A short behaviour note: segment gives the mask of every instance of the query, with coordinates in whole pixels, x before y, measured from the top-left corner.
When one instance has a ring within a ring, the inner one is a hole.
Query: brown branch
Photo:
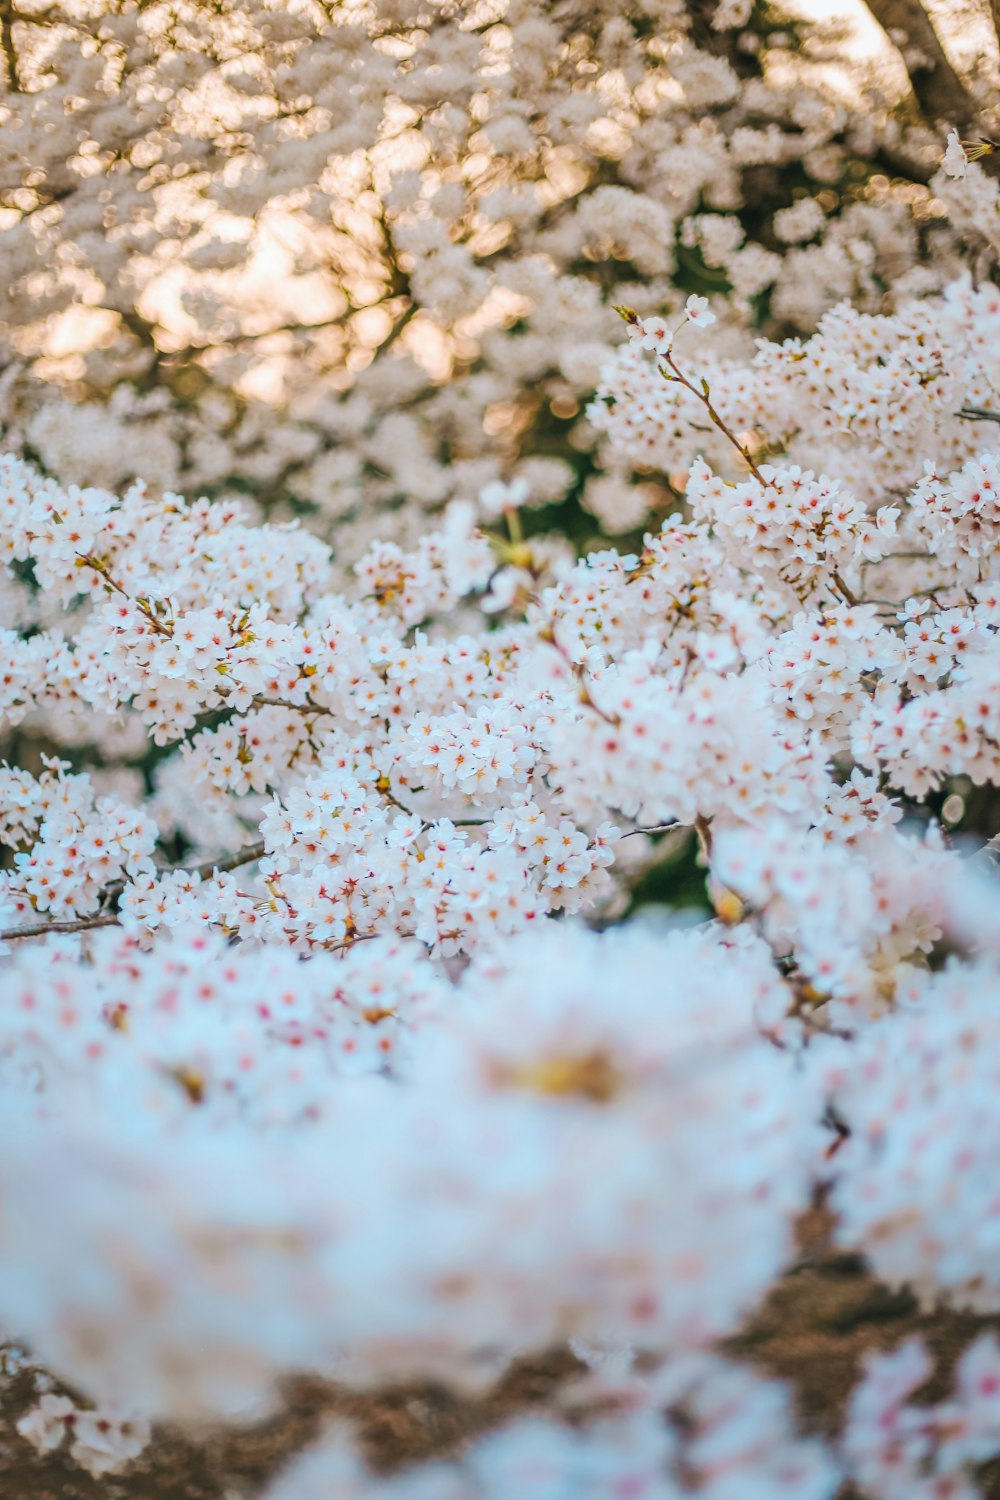
[[[390,349],[411,321],[421,309],[415,301],[411,301],[401,314],[397,317],[386,337],[374,352],[375,358],[383,354]]]
[[[852,608],[856,607],[859,601],[857,597],[846,583],[837,569],[833,569],[832,576],[834,584],[839,591],[844,601]]]
[[[714,17],[718,9],[718,0],[686,0],[685,9],[687,13],[691,37],[700,51],[725,60],[739,77],[747,79],[760,71],[760,59],[740,46],[741,27],[716,28],[713,24]]]
[[[120,916],[116,913],[102,913],[76,919],[64,921],[41,922],[34,925],[6,931],[0,933],[0,941],[10,941],[15,939],[41,937],[56,934],[72,933],[104,927],[120,925]]]
[[[899,52],[906,67],[914,97],[923,115],[931,121],[942,121],[952,124],[965,124],[975,119],[978,112],[973,99],[949,59],[921,0],[866,0],[868,8]],[[991,0],[995,8],[999,0]]]
[[[218,873],[228,873],[235,869],[260,859],[265,854],[265,845],[263,840],[258,840],[221,859],[210,859],[192,866],[167,867],[156,872],[160,874],[181,873],[206,879]],[[103,900],[117,899],[126,887],[126,881],[115,881],[105,888]]]
[[[17,93],[23,92],[19,71],[17,51],[13,36],[13,25],[15,17],[13,0],[0,0],[0,45],[6,62],[10,91]]]
[[[315,322],[292,322],[280,323],[261,330],[220,334],[217,339],[199,343],[190,343],[180,348],[160,350],[160,356],[164,363],[181,363],[191,360],[204,353],[254,342],[283,335],[290,335],[318,333],[342,323],[344,315],[339,313],[333,317]],[[366,306],[381,306],[386,299],[382,299]]]
[[[310,713],[318,715],[330,716],[334,715],[334,710],[320,706],[308,697],[301,703],[296,703],[290,700],[278,697],[255,696],[250,705],[254,708],[268,707],[272,706],[303,713]]]
[[[0,932],[0,941],[4,941],[78,932],[122,924],[118,903],[129,883],[119,879],[105,887],[101,894],[101,905],[112,907],[89,915],[66,921],[47,921]],[[263,840],[258,840],[227,856],[202,862],[193,866],[171,867],[157,871],[157,875],[179,873],[206,879],[216,874],[226,873],[260,859],[266,850]]]
[[[881,170],[891,177],[897,177],[927,186],[937,169],[937,164],[931,165],[915,156],[903,145],[883,141],[878,146],[872,158],[872,165]]]

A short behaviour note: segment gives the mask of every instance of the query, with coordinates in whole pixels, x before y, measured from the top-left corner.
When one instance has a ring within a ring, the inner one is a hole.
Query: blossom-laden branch
[[[639,333],[653,325],[652,331],[644,335],[643,341],[655,350],[660,360],[659,369],[664,379],[677,383],[692,395],[702,406],[713,425],[733,447],[747,466],[752,476],[763,489],[775,488],[774,480],[764,474],[746,443],[742,442],[718,411],[711,398],[711,386],[704,377],[697,384],[687,377],[679,367],[672,352],[672,336],[659,319],[641,321],[634,310],[626,306],[619,306],[616,310],[630,328]],[[688,301],[683,322],[705,327],[714,319],[714,314],[708,313],[706,298],[692,296]],[[835,566],[831,571],[832,580],[844,601],[854,608],[860,602]]]
[[[709,383],[704,379],[697,385],[686,377],[677,365],[672,352],[668,347],[663,356],[665,378],[675,380],[700,401],[714,426],[733,446],[747,465],[753,477],[764,488],[774,488],[774,481],[765,476],[753,456],[748,446],[741,441],[721,416],[712,402]],[[831,570],[832,579],[843,600],[853,608],[859,601],[836,567]]]
[[[5,942],[15,940],[81,932],[121,924],[121,915],[117,909],[121,896],[127,888],[127,882],[118,880],[107,885],[101,893],[101,910],[69,921],[50,921],[14,928],[0,933],[0,941]],[[264,840],[258,840],[231,854],[190,866],[176,866],[157,872],[163,874],[180,874],[207,880],[218,874],[226,873],[258,861],[266,853]]]

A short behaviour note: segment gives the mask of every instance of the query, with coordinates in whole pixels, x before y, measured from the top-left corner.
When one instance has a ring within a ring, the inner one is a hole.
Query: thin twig
[[[637,826],[624,833],[622,838],[638,835],[654,835],[674,831],[686,826],[679,821],[650,826]]]
[[[973,407],[962,407],[957,414],[960,418],[968,420],[990,421],[1000,423],[1000,413],[983,408]]]
[[[147,599],[133,598],[126,590],[111,574],[106,564],[100,559],[89,554],[77,553],[78,562],[82,566],[88,566],[98,573],[108,587],[131,603],[135,604],[150,625],[154,632],[169,639],[173,637],[173,625],[157,618],[153,605]]]
[[[765,488],[771,487],[753,458],[748,447],[739,440],[716,410],[710,398],[706,382],[704,388],[699,388],[682,373],[673,358],[672,351],[668,349],[663,357],[665,363],[673,373],[667,379],[672,379],[678,382],[701,402],[714,426],[719,430],[736,449],[746,463],[753,477]]]

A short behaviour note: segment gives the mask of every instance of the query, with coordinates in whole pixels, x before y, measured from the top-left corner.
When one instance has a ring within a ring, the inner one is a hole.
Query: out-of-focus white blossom
[[[967,176],[968,159],[957,130],[953,130],[948,134],[947,145],[943,160],[943,169],[950,178],[963,179]]]

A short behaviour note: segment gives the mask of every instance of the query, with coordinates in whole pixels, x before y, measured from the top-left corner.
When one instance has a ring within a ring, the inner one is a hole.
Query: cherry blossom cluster
[[[74,1393],[45,1392],[21,1438],[110,1474],[132,1457],[151,1419],[242,1418],[265,1407],[283,1377],[306,1372],[363,1388],[428,1378],[482,1389],[520,1354],[570,1344],[608,1400],[490,1434],[449,1463],[380,1482],[388,1497],[583,1494],[832,1497],[845,1475],[872,1500],[974,1494],[972,1467],[1000,1449],[990,1397],[997,1349],[980,1340],[960,1362],[954,1396],[933,1407],[913,1401],[928,1367],[910,1345],[869,1367],[839,1436],[802,1437],[784,1392],[718,1356],[797,1257],[796,1225],[822,1189],[836,1217],[835,1238],[885,1281],[984,1316],[1000,1310],[996,997],[1000,983],[991,789],[1000,781],[1000,581],[994,289],[964,280],[885,315],[837,308],[810,339],[761,346],[755,364],[713,356],[710,310],[693,298],[676,320],[623,311],[632,336],[600,404],[615,439],[666,465],[677,508],[632,551],[575,552],[524,527],[531,475],[477,486],[420,539],[375,542],[345,585],[329,547],[301,526],[261,520],[239,503],[65,486],[9,454],[0,466],[4,556],[4,728],[46,755],[0,769],[1,963],[0,1324]],[[662,856],[680,851],[705,876],[701,910],[624,915]],[[369,1482],[340,1432],[277,1484],[350,1492]]]
[[[0,770],[1,843],[13,850],[13,871],[0,878],[7,916],[23,919],[34,911],[58,918],[96,910],[109,887],[124,878],[132,879],[153,870],[152,855],[156,842],[156,824],[140,809],[131,808],[112,796],[97,796],[89,775],[67,775],[69,764],[51,759],[39,777],[5,767]]]
[[[993,1249],[1000,1212],[991,1163],[997,1134],[994,1038],[997,985],[996,951],[972,963],[953,960],[936,974],[914,969],[897,1008],[872,1023],[852,1044],[849,1055],[818,1057],[837,1110],[851,1133],[839,1152],[833,1195],[843,1240],[862,1245],[879,1275],[890,1283],[911,1285],[928,1303],[944,1297],[958,1305],[993,1311],[1000,1300]]]
[[[191,925],[174,944],[150,953],[116,930],[93,935],[90,961],[82,965],[71,943],[46,956],[41,948],[22,947],[8,970],[11,1003],[3,1025],[4,1048],[28,1077],[41,1067],[68,1088],[83,1066],[97,1089],[116,1087],[123,1070],[134,1073],[141,1095],[161,1110],[186,1116],[188,1104],[200,1105],[199,1115],[288,1121],[322,1112],[328,1077],[404,1067],[420,1027],[443,1009],[451,989],[417,942],[381,939],[316,965],[302,965],[289,947],[231,948],[219,932]]]
[[[1000,1414],[996,1398],[1000,1388],[1000,1347],[992,1334],[979,1337],[960,1357],[955,1373],[953,1396],[936,1404],[904,1404],[930,1379],[934,1363],[919,1337],[907,1340],[891,1353],[871,1355],[865,1375],[852,1396],[843,1443],[846,1466],[865,1491],[888,1500],[973,1500],[982,1492],[974,1482],[974,1468],[995,1455],[1000,1439]]]
[[[844,297],[873,312],[900,287],[926,291],[982,257],[990,187],[974,163],[960,179],[931,184],[948,123],[989,135],[998,77],[988,29],[965,59],[966,26],[938,6],[941,43],[917,0],[910,0],[863,63],[826,19],[810,23],[749,0],[573,0],[552,16],[535,1],[373,0],[370,5],[252,0],[206,7],[195,0],[69,0],[15,7],[0,64],[0,123],[12,143],[0,179],[6,275],[1,291],[5,437],[62,478],[118,490],[140,475],[158,489],[246,495],[310,510],[336,529],[339,552],[358,557],[392,506],[395,537],[417,538],[427,511],[527,465],[538,502],[572,495],[595,436],[583,409],[615,338],[614,302],[634,300],[650,318],[682,306],[687,292],[712,296],[734,346],[765,326],[811,331],[821,313]],[[582,503],[613,534],[659,501],[628,486],[586,476]]]
[[[732,433],[745,435],[757,453],[780,452],[783,458],[831,477],[876,513],[887,497],[916,487],[930,461],[945,476],[986,447],[981,424],[964,414],[988,408],[999,379],[1000,291],[990,283],[977,286],[967,277],[947,285],[940,296],[903,299],[894,313],[868,313],[842,302],[825,314],[812,335],[775,342],[758,338],[756,354],[725,357],[693,345],[690,336],[675,341],[674,350],[687,379],[646,352],[657,347],[661,319],[637,319],[631,341],[607,367],[589,415],[617,450],[638,464],[681,476],[701,454],[730,478],[746,473],[726,435],[705,421],[703,382],[714,407]]]
[[[144,952],[130,937],[95,931],[82,960],[73,939],[19,952],[7,965],[5,1120],[21,1145],[5,1176],[4,1277],[0,1315],[49,1364],[107,1403],[123,1390],[141,1411],[172,1416],[233,1410],[264,1395],[275,1372],[314,1369],[368,1382],[435,1371],[452,1379],[483,1380],[513,1356],[571,1336],[673,1351],[699,1349],[735,1327],[794,1253],[793,1221],[806,1205],[825,1134],[808,1113],[814,1087],[783,1050],[761,1045],[753,1014],[780,1011],[786,986],[762,941],[748,932],[669,932],[641,925],[600,934],[564,922],[519,938],[447,983],[417,946],[360,945],[345,956],[272,957],[195,932]],[[253,1174],[238,1166],[252,1141]],[[609,1012],[607,994],[620,984],[620,1003]],[[742,1122],[731,1140],[730,1108]]]
[[[46,1454],[58,1449],[68,1439],[70,1457],[95,1478],[119,1472],[143,1451],[149,1440],[149,1424],[142,1419],[105,1408],[78,1408],[70,1398],[47,1393],[30,1412],[17,1423],[17,1430],[39,1453]]]

